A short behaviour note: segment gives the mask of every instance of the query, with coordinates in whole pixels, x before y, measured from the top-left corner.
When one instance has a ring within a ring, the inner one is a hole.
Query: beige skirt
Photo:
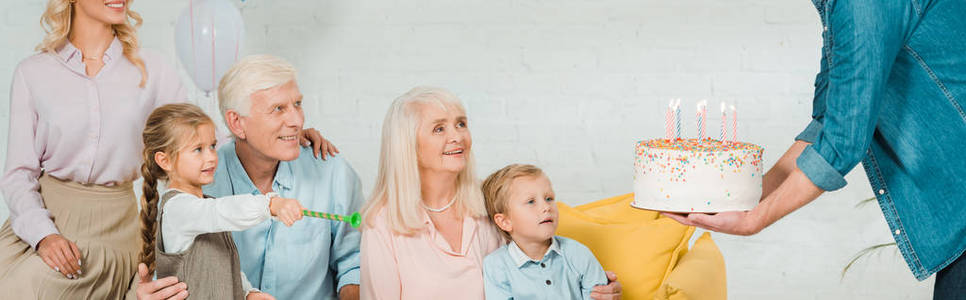
[[[48,266],[30,246],[15,235],[8,219],[0,230],[0,298],[9,299],[115,299],[124,298],[136,269],[140,243],[138,237],[137,203],[131,182],[110,187],[94,185],[85,185],[44,175],[39,180],[42,199],[61,235],[77,244],[82,257],[82,275],[77,279],[68,279]]]

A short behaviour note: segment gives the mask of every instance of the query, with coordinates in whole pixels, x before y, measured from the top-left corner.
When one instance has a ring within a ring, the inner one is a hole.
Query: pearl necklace
[[[432,212],[438,213],[442,212],[446,210],[452,205],[455,203],[456,197],[454,197],[450,202],[441,208],[435,209],[427,206],[421,202],[420,203],[421,206],[425,209]]]

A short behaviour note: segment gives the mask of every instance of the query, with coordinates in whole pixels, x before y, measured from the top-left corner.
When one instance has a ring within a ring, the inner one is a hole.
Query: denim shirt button
[[[823,28],[823,32],[827,32],[828,28],[829,27],[825,26]]]
[[[900,230],[896,230],[895,233],[895,235],[898,235],[902,232]]]
[[[885,190],[883,189],[879,189],[878,192],[881,196],[882,195],[885,193]]]

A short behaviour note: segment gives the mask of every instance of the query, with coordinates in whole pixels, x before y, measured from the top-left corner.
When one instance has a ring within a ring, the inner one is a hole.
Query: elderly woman
[[[482,264],[484,257],[505,243],[487,217],[479,184],[475,176],[472,155],[472,141],[465,110],[459,100],[449,92],[438,88],[418,87],[395,99],[384,120],[379,170],[374,192],[362,212],[365,217],[361,245],[361,291],[363,299],[484,299]],[[610,285],[597,287],[593,296],[600,299],[619,298],[620,285],[613,281]]]

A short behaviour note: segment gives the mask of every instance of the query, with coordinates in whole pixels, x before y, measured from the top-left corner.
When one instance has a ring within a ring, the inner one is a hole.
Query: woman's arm
[[[45,209],[39,190],[38,179],[41,175],[40,156],[44,151],[43,145],[38,145],[35,139],[38,119],[30,92],[19,66],[15,71],[10,96],[10,107],[6,163],[5,172],[1,182],[5,200],[10,211],[9,219],[14,233],[33,248],[37,249],[38,243],[46,236],[59,233],[50,215],[49,211]]]
[[[6,170],[0,182],[7,205],[10,211],[9,221],[13,231],[19,238],[31,246],[45,263],[52,269],[71,279],[81,275],[82,257],[76,244],[60,234],[43,202],[39,189],[38,179],[41,175],[40,159],[46,145],[37,145],[36,136],[38,117],[30,91],[19,65],[15,71],[11,88],[6,165]]]

